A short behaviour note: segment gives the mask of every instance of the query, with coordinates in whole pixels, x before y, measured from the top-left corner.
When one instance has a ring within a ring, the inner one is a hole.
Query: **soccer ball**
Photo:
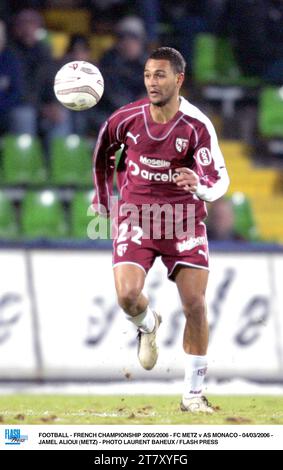
[[[59,102],[67,108],[72,110],[79,111],[86,110],[96,105],[103,95],[104,89],[104,81],[101,73],[97,67],[90,63],[83,61],[74,61],[66,64],[60,68],[55,77],[54,84],[54,92]]]

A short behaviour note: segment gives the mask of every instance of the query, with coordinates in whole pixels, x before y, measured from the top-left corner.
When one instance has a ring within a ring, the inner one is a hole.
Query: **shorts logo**
[[[199,163],[203,166],[207,166],[211,163],[212,159],[211,153],[210,152],[208,148],[204,147],[202,148],[200,148],[197,153],[197,159]]]
[[[180,138],[176,138],[175,144],[176,150],[180,153],[184,151],[188,146],[188,139]]]
[[[117,246],[117,253],[119,257],[122,257],[125,253],[126,252],[128,247],[128,243],[122,243]]]

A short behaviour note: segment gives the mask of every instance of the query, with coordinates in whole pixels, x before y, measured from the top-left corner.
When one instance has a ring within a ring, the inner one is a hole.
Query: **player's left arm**
[[[202,126],[198,133],[198,139],[194,149],[195,171],[186,167],[175,170],[181,174],[175,180],[177,185],[181,187],[186,191],[196,194],[200,199],[211,202],[219,198],[226,193],[229,185],[229,178],[222,153],[219,146],[215,130],[211,122],[208,119]]]
[[[113,190],[113,180],[115,165],[115,151],[122,145],[118,141],[115,134],[115,126],[107,120],[103,125],[100,130],[95,149],[93,159],[93,171],[95,191],[95,195],[93,201],[93,206],[98,213],[102,215],[110,214],[110,200]]]

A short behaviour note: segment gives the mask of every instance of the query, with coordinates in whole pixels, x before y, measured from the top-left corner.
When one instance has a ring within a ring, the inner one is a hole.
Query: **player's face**
[[[182,83],[185,75],[181,73],[175,73],[169,61],[165,60],[160,60],[150,59],[146,62],[144,74],[144,80],[149,99],[151,103],[157,106],[163,106],[169,102],[173,97],[178,95]]]

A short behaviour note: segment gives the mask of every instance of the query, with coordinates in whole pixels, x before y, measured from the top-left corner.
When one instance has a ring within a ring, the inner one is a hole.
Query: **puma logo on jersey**
[[[140,137],[140,134],[137,134],[135,137],[129,130],[126,135],[127,136],[133,140],[136,145],[137,143],[138,137]]]

